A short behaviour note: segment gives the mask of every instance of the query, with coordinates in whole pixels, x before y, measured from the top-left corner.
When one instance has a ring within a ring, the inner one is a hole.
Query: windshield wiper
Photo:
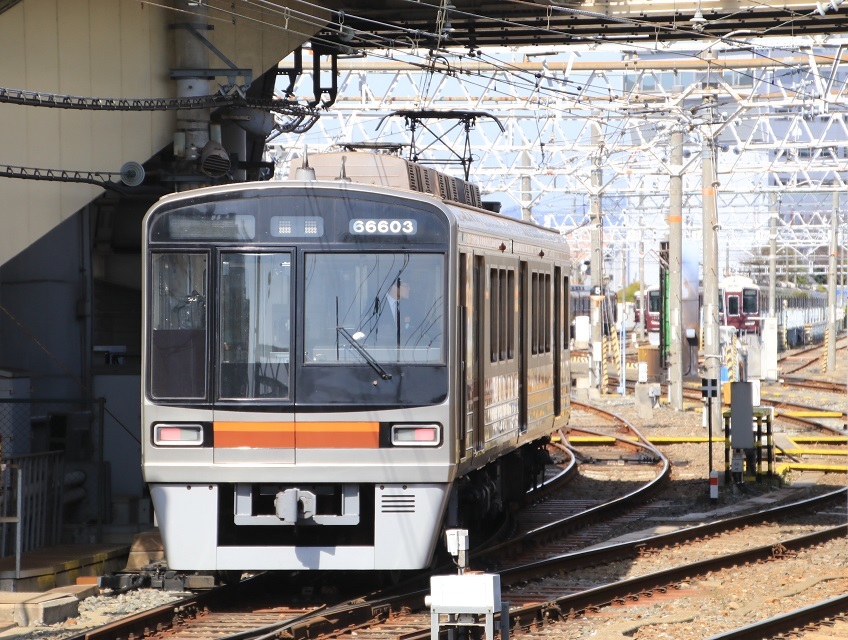
[[[345,327],[337,326],[337,332],[347,339],[349,343],[380,376],[384,380],[389,380],[393,378],[373,357],[367,349],[357,341],[354,338]]]

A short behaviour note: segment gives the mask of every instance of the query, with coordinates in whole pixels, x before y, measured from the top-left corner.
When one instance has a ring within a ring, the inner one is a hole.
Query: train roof
[[[759,285],[751,278],[747,276],[737,275],[723,277],[719,284],[719,288],[729,291],[736,290],[741,290],[746,288],[751,289],[760,289]]]
[[[456,221],[462,243],[503,252],[538,256],[540,248],[560,253],[556,257],[563,260],[569,259],[567,242],[557,230],[541,226],[533,222],[516,219],[485,208],[478,185],[393,155],[364,152],[330,152],[306,156],[306,164],[302,158],[292,160],[289,172],[290,179],[300,179],[304,169],[312,169],[317,180],[336,182],[346,180],[354,183],[411,192],[420,197],[432,198],[447,206]]]
[[[768,284],[762,285],[758,283],[748,276],[735,275],[723,278],[720,283],[720,288],[726,292],[736,292],[746,289],[753,289],[765,292],[768,292]],[[815,297],[826,294],[816,289],[809,287],[800,287],[794,283],[783,281],[777,281],[775,288],[777,295],[784,297],[807,297],[811,296]]]
[[[259,193],[281,187],[313,186],[317,188],[338,189],[340,184],[357,191],[365,190],[377,193],[403,192],[412,199],[429,201],[438,206],[451,218],[457,229],[460,243],[503,253],[545,257],[565,261],[570,260],[568,244],[559,231],[482,208],[479,188],[471,183],[416,164],[396,156],[361,152],[336,152],[309,155],[306,168],[302,159],[293,160],[289,179],[285,181],[269,181],[212,186],[165,195],[157,204],[172,203],[225,196],[235,191],[255,191]]]
[[[368,152],[327,152],[293,159],[290,164],[289,179],[299,179],[302,169],[311,169],[314,173],[315,179],[332,181],[349,180],[353,182],[400,189],[429,194],[443,200],[464,204],[478,208],[483,208],[479,187],[475,184],[394,155]]]

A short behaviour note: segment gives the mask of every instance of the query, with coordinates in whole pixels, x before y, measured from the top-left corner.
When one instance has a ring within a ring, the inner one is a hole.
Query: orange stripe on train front
[[[293,422],[214,422],[214,448],[293,448],[295,444],[295,426]]]
[[[379,422],[279,422],[265,423],[243,422],[214,422],[215,448],[292,448],[296,446],[300,448],[379,448]]]
[[[297,422],[296,427],[296,439],[298,448],[379,448],[379,422]]]

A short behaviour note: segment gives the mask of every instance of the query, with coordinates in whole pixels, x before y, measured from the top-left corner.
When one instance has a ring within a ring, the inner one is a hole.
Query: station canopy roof
[[[799,1],[719,0],[691,0],[687,2],[660,0],[599,0],[595,1],[539,0],[335,0],[326,5],[335,11],[331,24],[319,34],[319,39],[354,48],[393,48],[502,47],[546,46],[597,42],[646,43],[652,41],[744,39],[753,37],[807,35],[844,33],[848,27],[848,2],[843,5],[844,0]]]

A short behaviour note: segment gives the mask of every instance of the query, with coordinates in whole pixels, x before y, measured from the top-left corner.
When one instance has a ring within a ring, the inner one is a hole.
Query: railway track
[[[796,414],[814,414],[818,413],[827,414],[832,413],[836,414],[840,412],[830,412],[822,411],[821,408],[775,398],[770,398],[762,393],[760,402],[765,406],[773,406],[778,413],[779,418],[807,428],[830,434],[843,434],[841,427],[828,425]],[[683,384],[683,398],[696,401],[702,401],[701,388],[692,384]],[[635,383],[628,382],[628,388],[632,388]],[[832,418],[839,419],[837,414]]]
[[[725,568],[778,561],[847,534],[847,525],[825,526],[806,534],[777,540],[625,579],[586,588],[576,577],[581,569],[614,562],[633,563],[658,551],[679,549],[681,545],[711,545],[714,551],[728,545],[715,536],[734,531],[736,539],[766,539],[758,527],[764,522],[780,522],[815,509],[828,509],[831,505],[844,503],[847,494],[844,489],[826,495],[761,512],[687,528],[662,535],[621,542],[507,569],[500,573],[505,599],[511,602],[509,625],[513,632],[544,628],[555,622],[572,621],[607,607],[636,603],[658,597],[682,596],[696,577],[712,574]],[[136,617],[134,631],[128,630],[127,621],[78,636],[87,639],[144,637],[199,638],[290,638],[294,640],[329,638],[354,638],[361,640],[423,640],[430,635],[430,615],[424,604],[425,587],[385,598],[380,594],[304,612],[277,606],[263,612],[278,617],[278,621],[249,630],[244,627],[248,617],[212,613],[210,599],[194,598],[191,606],[198,614],[197,623],[188,625],[186,601],[179,604],[169,613],[176,623],[167,630],[151,621],[150,614]]]
[[[848,595],[841,595],[804,607],[725,633],[712,636],[705,640],[759,640],[778,637],[788,639],[793,638],[799,640],[833,640],[848,639]]]
[[[627,512],[645,502],[661,483],[667,480],[669,469],[667,460],[634,428],[624,421],[614,422],[610,413],[606,417],[613,425],[612,430],[631,435],[636,432],[641,442],[637,443],[619,435],[616,445],[622,458],[633,457],[638,453],[642,456],[640,467],[648,460],[654,463],[661,460],[660,473],[650,472],[646,482],[630,479],[642,485],[641,490],[622,492],[603,503],[558,499],[557,494],[570,484],[577,472],[573,452],[577,449],[558,443],[551,443],[563,456],[563,460],[529,495],[530,505],[519,513],[512,540],[490,548],[486,553],[489,559],[495,553],[512,556],[510,567],[520,563],[522,555],[532,554],[534,549],[544,548],[552,540],[605,519],[621,522],[643,516]],[[182,600],[172,609],[167,606],[151,612],[149,617],[141,615],[115,626],[89,632],[78,637],[89,638],[135,637],[167,632],[168,637],[183,638],[216,637],[218,628],[250,626],[254,621],[265,622],[267,616],[280,617],[305,614],[305,611],[265,606],[237,612],[230,607],[220,610],[221,602],[232,603],[236,601],[233,595],[216,600],[217,591]],[[562,550],[583,546],[599,535],[595,532],[571,540]],[[428,576],[413,576],[402,585],[418,585],[418,589],[426,589]],[[255,590],[250,583],[235,593],[242,597],[245,588]],[[314,620],[309,623],[311,629],[317,628]],[[596,436],[608,435],[600,432],[592,432]],[[545,516],[542,520],[539,515],[543,509]],[[596,460],[600,456],[596,451],[593,456]],[[619,465],[607,465],[611,470]],[[583,458],[590,457],[584,451]],[[646,476],[640,469],[640,477]]]
[[[780,364],[784,375],[790,375],[803,370],[825,357],[824,347],[821,343],[804,347],[785,354],[780,359]],[[839,338],[836,345],[837,357],[844,356],[838,352],[848,349],[848,342],[843,338]]]
[[[793,387],[808,389],[825,392],[845,395],[848,384],[833,381],[810,379],[805,379],[793,377],[783,377],[783,383]]]
[[[82,634],[78,638],[125,638],[155,636],[192,639],[229,637],[250,638],[314,638],[356,634],[358,640],[385,638],[411,640],[429,635],[430,618],[422,603],[428,589],[425,575],[399,595],[389,597],[386,592],[375,591],[369,596],[332,605],[319,599],[309,606],[293,607],[291,595],[282,594],[277,598],[287,606],[272,602],[240,613],[231,609],[234,598],[230,596],[214,602],[195,595],[171,608],[162,606],[158,612],[137,616],[134,621]],[[473,568],[498,569],[505,592],[504,597],[517,607],[511,614],[512,629],[542,627],[554,619],[574,618],[571,612],[593,610],[611,602],[680,591],[680,586],[671,575],[667,583],[657,582],[652,586],[630,580],[606,586],[593,585],[587,593],[585,584],[564,585],[550,576],[571,576],[581,569],[613,561],[632,562],[651,549],[668,547],[717,535],[720,531],[747,526],[742,518],[688,528],[680,532],[582,551],[563,551],[555,545],[576,524],[558,522],[532,526],[511,545],[486,550],[485,555],[473,556]],[[629,449],[625,455],[633,455],[632,433],[620,435]],[[777,518],[779,511],[771,511],[766,515],[745,516],[749,518]],[[610,429],[598,431],[598,436],[621,430],[621,425],[615,424]],[[543,555],[519,558],[527,548]],[[844,503],[845,491],[827,499]],[[599,537],[589,534],[582,541],[582,546]],[[803,509],[815,508],[809,504],[788,508]],[[612,511],[623,508],[619,505],[605,507]],[[242,585],[241,593],[245,593],[251,587]],[[600,517],[597,512],[588,519]],[[634,502],[644,501],[644,496]]]
[[[576,436],[604,439],[613,438],[614,448],[620,453],[610,453],[610,446],[576,449],[576,456],[584,461],[580,474],[585,473],[587,467],[618,471],[615,478],[604,478],[604,484],[615,486],[604,501],[576,499],[572,496],[552,496],[517,513],[514,535],[507,541],[472,554],[472,558],[480,568],[502,571],[508,567],[540,561],[547,557],[571,552],[606,536],[612,529],[642,518],[657,508],[645,504],[669,481],[671,468],[668,459],[646,439],[634,425],[610,413],[592,406],[574,402],[573,407],[599,415],[611,425],[606,430],[566,429],[562,435],[564,442]],[[592,497],[597,496],[597,490],[593,488]],[[566,447],[575,450],[572,443]],[[618,470],[627,467],[624,473]]]

